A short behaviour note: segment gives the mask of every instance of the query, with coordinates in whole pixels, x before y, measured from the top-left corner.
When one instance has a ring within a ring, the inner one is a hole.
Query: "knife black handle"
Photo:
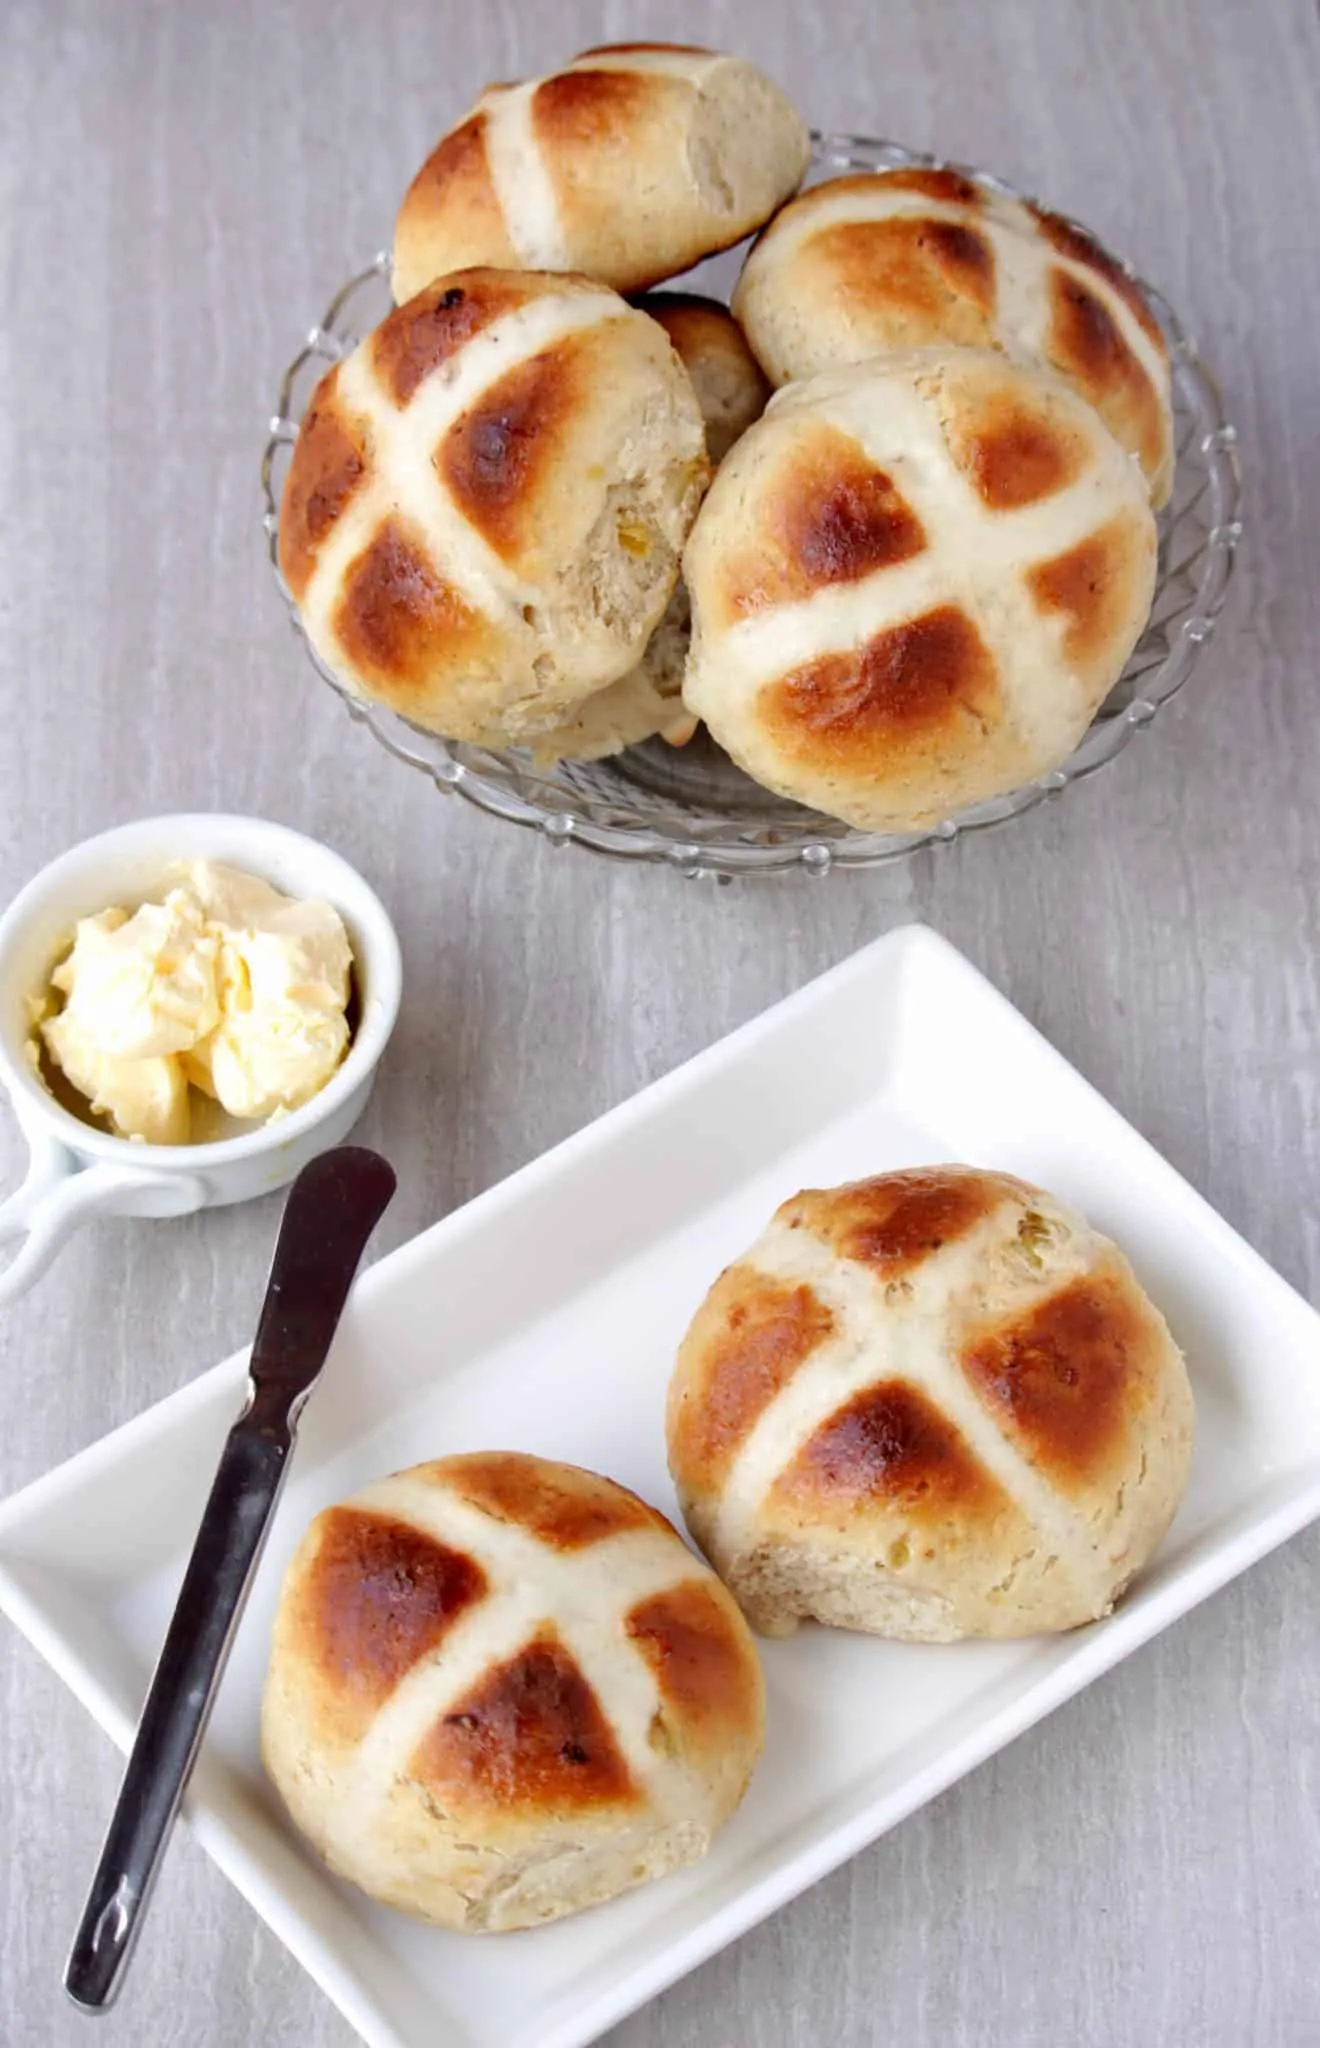
[[[66,1969],[65,1988],[73,2002],[91,2012],[111,2004],[143,1918],[143,1911],[198,1751],[250,1580],[256,1567],[292,1446],[292,1434],[251,1436],[240,1421],[228,1436],[143,1711],[120,1793]]]
[[[139,1724],[118,1800],[66,1969],[65,1989],[76,2005],[93,2014],[112,2004],[134,1944],[167,1839],[191,1773],[290,1458],[299,1413],[322,1364],[367,1239],[392,1195],[395,1176],[383,1160],[360,1148],[341,1148],[312,1162],[295,1181],[285,1212],[253,1354],[248,1404],[228,1435]]]

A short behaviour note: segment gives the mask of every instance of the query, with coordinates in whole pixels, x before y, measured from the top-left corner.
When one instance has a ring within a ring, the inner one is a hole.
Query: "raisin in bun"
[[[548,763],[561,758],[596,759],[611,755],[657,734],[674,746],[685,744],[697,726],[680,697],[690,642],[690,601],[681,578],[638,666],[626,676],[586,700],[574,716],[532,741],[537,762]],[[640,296],[633,302],[662,326],[692,382],[703,417],[708,459],[718,466],[741,435],[762,412],[771,391],[731,313],[718,302],[696,294],[657,292]]]

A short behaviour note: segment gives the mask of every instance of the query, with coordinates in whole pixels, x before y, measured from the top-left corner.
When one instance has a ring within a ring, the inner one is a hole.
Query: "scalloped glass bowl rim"
[[[765,794],[767,811],[739,816],[713,808],[707,816],[675,815],[654,794],[619,772],[620,759],[538,769],[520,752],[499,753],[444,739],[348,692],[307,641],[278,565],[278,464],[297,434],[294,387],[310,363],[332,364],[361,330],[336,325],[358,292],[388,279],[390,255],[385,250],[340,289],[284,374],[263,457],[264,528],[278,591],[313,664],[356,720],[393,756],[493,816],[539,830],[553,845],[574,844],[614,858],[662,863],[693,877],[772,873],[795,867],[820,877],[834,869],[879,866],[1018,818],[1111,762],[1186,681],[1222,607],[1241,533],[1237,432],[1226,419],[1218,386],[1167,300],[1120,258],[1115,259],[1146,297],[1168,340],[1175,401],[1194,428],[1178,451],[1180,478],[1191,461],[1204,472],[1201,489],[1167,529],[1162,521],[1161,576],[1154,609],[1173,574],[1196,574],[1191,602],[1171,621],[1168,651],[1156,665],[1139,670],[1130,700],[1096,719],[1068,761],[1046,776],[924,828],[897,834],[865,833]],[[949,161],[871,137],[813,133],[813,166],[834,171],[901,166],[942,167]],[[1200,552],[1169,572],[1165,558],[1168,535],[1209,490],[1213,514]],[[996,175],[950,162],[948,167],[1014,199],[1031,197]],[[581,786],[581,778],[612,778],[606,793]],[[1140,661],[1144,636],[1128,668]]]

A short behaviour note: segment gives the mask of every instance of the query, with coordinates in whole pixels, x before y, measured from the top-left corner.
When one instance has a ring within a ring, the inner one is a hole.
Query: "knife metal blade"
[[[395,1175],[383,1158],[361,1147],[340,1147],[313,1160],[298,1176],[289,1193],[250,1362],[247,1402],[226,1440],[143,1712],[100,1860],[67,1965],[64,1982],[71,2000],[89,2013],[108,2009],[120,1985],[174,1818],[188,1781],[289,1462],[299,1416],[324,1364],[366,1242],[394,1193]]]

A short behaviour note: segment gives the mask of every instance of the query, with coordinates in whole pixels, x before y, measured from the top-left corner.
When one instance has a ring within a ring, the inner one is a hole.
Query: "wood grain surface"
[[[423,0],[7,0],[0,12],[0,676],[0,900],[67,845],[114,822],[163,810],[221,807],[283,819],[335,845],[377,885],[400,925],[408,986],[403,1018],[362,1135],[396,1161],[402,1185],[379,1248],[395,1244],[893,923],[921,916],[958,944],[1288,1277],[1314,1296],[1320,1277],[1315,1161],[1320,1152],[1320,554],[1320,230],[1320,24],[1304,0],[1060,0],[608,5]],[[278,610],[259,535],[257,460],[280,369],[339,281],[382,244],[413,165],[484,81],[539,70],[580,45],[644,33],[742,48],[792,88],[817,125],[884,133],[994,167],[1089,222],[1167,290],[1219,371],[1243,440],[1250,532],[1221,633],[1185,694],[1114,768],[1001,833],[877,874],[706,887],[552,848],[463,808],[387,758],[318,685]],[[1320,1533],[1292,1544],[921,1815],[616,2031],[616,2048],[1311,2048],[1320,2035]],[[18,1487],[225,1354],[250,1332],[278,1213],[270,1202],[174,1223],[95,1227],[0,1327],[6,1390],[0,1488]],[[36,1654],[6,1629],[0,1648],[0,2043],[55,2048],[92,2038],[58,1989],[65,1951],[118,1778],[119,1759]],[[177,1839],[124,1999],[96,2036],[108,2048],[343,2048],[351,2032],[189,1839]],[[0,1172],[13,1184],[22,1147],[1,1115]]]

